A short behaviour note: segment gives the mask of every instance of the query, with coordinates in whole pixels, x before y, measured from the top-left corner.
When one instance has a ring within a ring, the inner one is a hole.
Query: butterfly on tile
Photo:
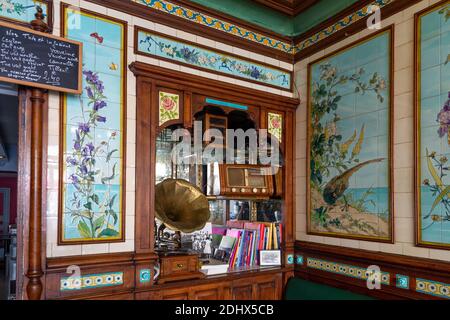
[[[109,67],[110,70],[114,71],[118,70],[118,65],[113,62],[112,62]]]
[[[90,36],[94,38],[101,44],[103,43],[104,39],[104,38],[100,36],[96,31],[95,33],[91,33]]]

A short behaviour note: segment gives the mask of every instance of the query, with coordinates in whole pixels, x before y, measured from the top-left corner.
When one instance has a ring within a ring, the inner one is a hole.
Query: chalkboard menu
[[[82,80],[81,76],[82,66],[82,43],[35,31],[24,27],[20,27],[9,23],[0,22],[0,81],[9,82],[34,87],[69,93],[81,93],[82,89]]]

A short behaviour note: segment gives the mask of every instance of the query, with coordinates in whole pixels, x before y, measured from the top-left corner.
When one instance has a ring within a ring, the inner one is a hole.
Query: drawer
[[[176,260],[172,260],[168,262],[170,265],[169,267],[172,272],[188,272],[189,270],[189,259],[178,259]]]

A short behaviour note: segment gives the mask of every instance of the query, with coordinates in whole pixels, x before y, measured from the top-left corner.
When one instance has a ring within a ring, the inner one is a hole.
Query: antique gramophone
[[[179,179],[167,179],[156,185],[155,196],[155,215],[162,222],[156,232],[156,239],[157,251],[160,257],[161,265],[161,271],[159,282],[161,283],[173,280],[189,279],[202,277],[205,275],[199,271],[198,254],[190,251],[181,249],[181,232],[186,233],[191,233],[203,229],[210,218],[210,212],[208,200],[199,188],[185,180]],[[174,233],[164,232],[166,228],[176,232]]]

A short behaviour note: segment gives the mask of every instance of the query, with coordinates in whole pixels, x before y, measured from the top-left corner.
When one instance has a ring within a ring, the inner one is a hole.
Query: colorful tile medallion
[[[397,274],[396,277],[396,287],[403,289],[409,289],[409,277],[404,275],[401,275]]]
[[[60,290],[63,291],[81,290],[86,289],[91,289],[112,286],[117,286],[123,284],[123,272],[110,272],[112,273],[99,274],[95,274],[77,277],[76,276],[68,277],[61,278],[60,283]]]
[[[390,163],[390,151],[391,51],[391,28],[378,33],[338,52],[310,64],[309,77],[310,93],[308,111],[309,133],[308,230],[310,234],[382,241],[389,241],[392,237]]]
[[[363,280],[367,280],[371,274],[369,270],[361,267],[348,265],[329,261],[322,260],[314,258],[307,258],[307,267],[310,268],[342,275]],[[381,284],[390,285],[390,274],[386,272],[381,272]]]
[[[138,53],[154,56],[158,58],[162,58],[200,68],[214,71],[248,80],[255,81],[265,85],[274,86],[286,90],[291,90],[291,73],[283,70],[270,67],[211,50],[206,49],[180,40],[176,40],[148,31],[138,30],[137,35],[138,39],[137,44],[137,49]]]
[[[417,278],[416,281],[416,291],[422,293],[439,297],[441,298],[450,299],[450,284],[447,284],[435,281]]]
[[[277,138],[280,143],[282,142],[283,132],[283,117],[281,114],[275,113],[270,113],[269,111],[268,116],[268,132],[272,135]]]
[[[160,126],[169,121],[176,120],[180,118],[180,99],[179,95],[164,92],[160,91],[159,94],[159,124]]]
[[[450,38],[450,0],[419,15],[417,19],[418,28],[417,43],[418,56],[417,67],[417,121],[419,130],[417,140],[419,154],[416,155],[418,172],[417,180],[418,220],[417,224],[418,242],[423,245],[432,246],[442,246],[450,248],[450,176],[448,176],[450,151]]]
[[[149,269],[141,269],[140,272],[140,283],[147,283],[151,282],[151,270]]]
[[[68,95],[64,96],[63,131],[62,177],[63,181],[61,211],[60,242],[64,244],[75,242],[93,242],[117,240],[123,240],[123,172],[124,150],[123,146],[124,136],[124,98],[123,85],[126,80],[124,70],[124,51],[126,47],[125,31],[127,27],[125,24],[95,16],[82,11],[78,11],[65,7],[64,12],[65,29],[64,33],[67,38],[80,41],[84,43],[83,54],[83,75],[84,91],[82,95]],[[69,27],[66,21],[80,21],[79,26]]]
[[[0,18],[4,18],[24,23],[28,23],[35,19],[36,6],[39,6],[43,9],[43,13],[47,16],[48,10],[48,4],[42,1],[28,0],[0,0]]]

